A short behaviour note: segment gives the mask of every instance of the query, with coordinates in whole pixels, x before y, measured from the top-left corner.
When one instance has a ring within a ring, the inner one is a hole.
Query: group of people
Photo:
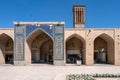
[[[67,63],[73,63],[73,64],[77,62],[77,60],[79,60],[83,61],[83,55],[81,54],[70,54],[72,55],[68,55],[67,58]]]

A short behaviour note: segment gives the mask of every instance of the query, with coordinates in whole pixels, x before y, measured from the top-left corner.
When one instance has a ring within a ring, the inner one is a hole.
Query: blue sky
[[[85,11],[85,27],[88,28],[119,28],[120,26],[120,0],[0,0],[0,28],[9,28],[14,27],[13,22],[16,21],[64,21],[65,23],[65,27],[68,28],[72,28],[73,26],[73,21],[72,6],[75,4],[83,4],[86,6]]]

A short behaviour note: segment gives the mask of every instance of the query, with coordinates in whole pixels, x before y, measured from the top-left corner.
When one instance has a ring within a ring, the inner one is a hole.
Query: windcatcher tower
[[[84,28],[85,20],[85,5],[74,5],[73,8],[73,24],[74,28]]]

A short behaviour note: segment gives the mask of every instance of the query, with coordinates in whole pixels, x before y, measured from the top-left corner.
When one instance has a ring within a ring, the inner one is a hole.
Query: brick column
[[[114,49],[115,49],[114,54],[114,64],[116,65],[120,65],[120,29],[115,29],[115,36],[114,34],[115,37],[114,46],[115,44]]]
[[[26,39],[25,41],[25,63],[27,64],[31,64],[31,50],[29,46],[31,44],[27,43]]]
[[[85,64],[88,65],[93,65],[94,63],[94,53],[93,49],[94,51],[93,44],[91,41],[86,41],[86,47],[85,60]]]
[[[94,42],[92,38],[92,32],[93,31],[90,30],[86,31],[86,43],[85,50],[86,48],[85,57],[85,64],[88,65],[93,65],[94,63]]]
[[[5,59],[1,49],[0,50],[0,64],[5,64]]]

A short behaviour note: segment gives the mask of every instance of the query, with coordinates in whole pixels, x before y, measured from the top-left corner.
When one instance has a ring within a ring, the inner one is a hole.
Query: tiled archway
[[[31,56],[31,63],[51,63],[52,62],[53,63],[53,41],[50,36],[46,34],[46,33],[39,29],[38,29],[32,33],[27,39],[27,40],[29,47],[30,51],[29,55]],[[45,44],[45,43],[49,43],[46,45]],[[46,49],[45,48],[44,46],[46,46]],[[50,55],[51,53],[52,55]]]

